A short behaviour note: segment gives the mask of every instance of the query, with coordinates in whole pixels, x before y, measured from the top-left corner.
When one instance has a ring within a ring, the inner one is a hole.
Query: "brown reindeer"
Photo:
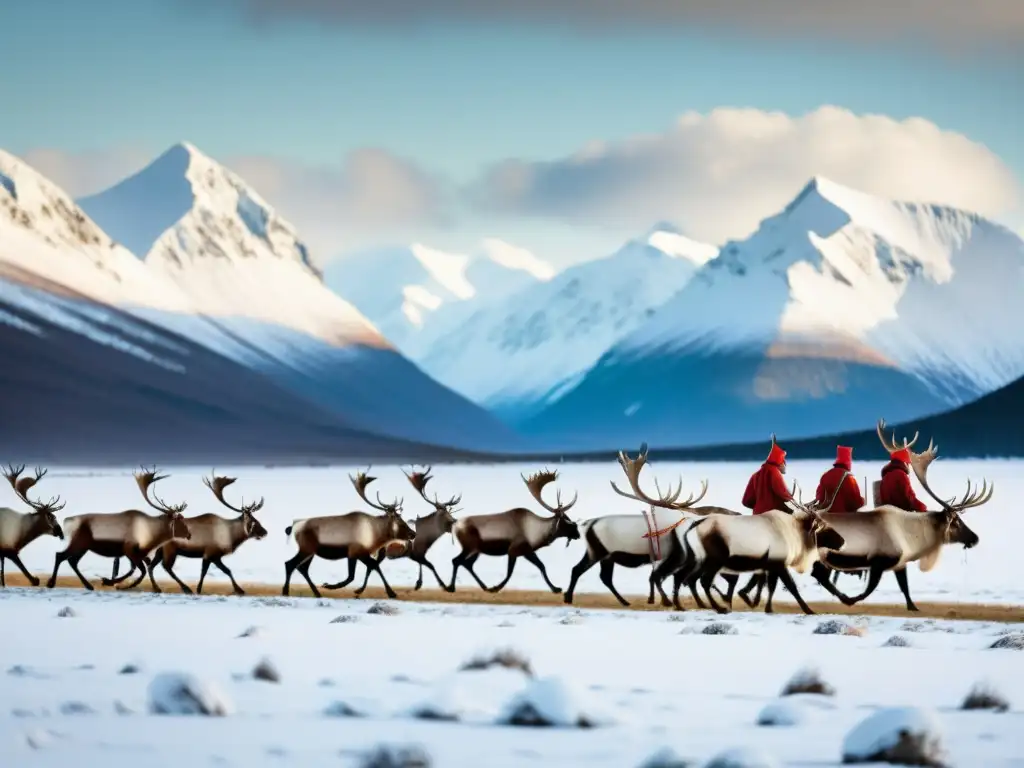
[[[24,464],[16,469],[10,465],[4,474],[20,500],[32,508],[33,512],[21,513],[7,507],[0,507],[0,587],[5,587],[5,562],[8,558],[14,563],[33,587],[39,586],[39,579],[29,572],[20,559],[20,551],[31,542],[43,535],[52,535],[60,539],[64,539],[64,533],[56,518],[56,513],[64,508],[64,503],[59,503],[59,495],[46,502],[36,501],[28,498],[27,493],[46,474],[47,470],[36,468],[34,477],[19,477],[25,468]]]
[[[312,559],[316,557],[334,561],[344,559],[349,559],[349,580],[332,585],[324,584],[324,589],[336,589],[349,583],[354,575],[354,564],[356,560],[379,574],[388,596],[393,599],[397,596],[387,581],[374,555],[395,542],[405,544],[414,538],[415,533],[401,515],[403,499],[397,498],[391,503],[383,503],[378,492],[376,504],[367,498],[365,488],[377,478],[368,476],[365,472],[358,472],[356,477],[348,476],[361,500],[385,514],[377,516],[360,511],[355,511],[340,515],[298,519],[286,528],[286,534],[294,535],[299,551],[285,563],[285,581],[282,594],[288,596],[292,574],[296,569],[303,576],[315,596],[320,597],[320,592],[310,579],[309,570]]]
[[[415,537],[410,544],[384,548],[377,555],[376,560],[379,565],[385,557],[395,559],[406,557],[418,564],[419,569],[414,591],[422,589],[424,565],[432,572],[441,588],[447,591],[455,591],[442,581],[436,569],[426,556],[433,544],[446,533],[451,532],[456,522],[454,515],[455,508],[461,500],[461,494],[446,501],[440,501],[435,493],[433,500],[425,495],[426,485],[432,477],[430,473],[432,467],[428,467],[422,472],[403,472],[409,481],[425,501],[433,506],[435,511],[414,520]],[[363,584],[354,594],[360,594],[365,590],[370,574],[367,569]],[[351,577],[341,585],[347,584]]]
[[[978,535],[965,524],[962,515],[966,510],[984,505],[991,499],[994,487],[984,479],[981,488],[975,488],[969,480],[964,497],[943,500],[932,490],[927,477],[928,468],[938,456],[938,448],[930,441],[928,448],[922,453],[911,452],[911,468],[923,488],[939,506],[940,510],[923,512],[903,510],[892,506],[883,506],[870,510],[853,513],[822,515],[828,524],[840,532],[847,543],[841,551],[823,551],[820,562],[813,567],[812,574],[823,587],[849,606],[866,599],[876,589],[883,574],[892,571],[905,598],[907,611],[918,611],[910,595],[906,568],[911,563],[917,561],[922,572],[932,571],[938,561],[944,545],[961,544],[967,549],[974,547],[979,541]],[[867,571],[868,584],[860,595],[849,597],[838,590],[829,578],[831,570],[846,572]],[[913,446],[918,436],[901,446],[884,438],[885,422],[880,420],[876,428],[883,445],[889,453]]]
[[[544,470],[529,477],[522,477],[531,495],[546,510],[552,513],[552,517],[541,517],[528,509],[520,507],[494,514],[470,516],[459,520],[452,530],[463,550],[454,558],[449,592],[453,592],[459,567],[465,567],[483,590],[496,593],[505,586],[511,578],[517,559],[521,556],[537,568],[553,593],[562,592],[550,581],[543,563],[536,554],[537,550],[547,546],[558,538],[565,538],[567,547],[571,540],[580,538],[579,527],[565,514],[578,500],[578,494],[566,505],[561,504],[560,491],[556,495],[556,507],[551,507],[542,498],[543,488],[557,478],[557,472]],[[487,587],[472,568],[480,555],[508,556],[508,569],[505,579],[493,587]]]
[[[222,505],[239,514],[237,518],[230,519],[214,514],[204,514],[186,519],[192,535],[190,540],[172,539],[161,546],[151,560],[149,567],[151,578],[153,570],[160,564],[187,595],[193,591],[171,570],[178,556],[202,560],[200,577],[195,592],[201,594],[204,581],[211,564],[216,565],[230,580],[235,595],[245,594],[222,559],[236,551],[242,544],[250,539],[262,540],[268,533],[253,514],[264,506],[263,497],[257,502],[246,504],[243,499],[240,507],[235,507],[225,500],[223,492],[226,487],[236,482],[237,478],[212,475],[212,479],[204,477],[203,481]]]
[[[146,575],[149,553],[173,538],[191,539],[191,532],[181,513],[188,504],[169,505],[154,494],[150,500],[150,487],[168,475],[158,475],[156,470],[148,471],[144,468],[133,475],[147,504],[162,514],[156,516],[137,510],[128,510],[111,514],[85,514],[65,518],[64,525],[68,540],[67,547],[56,555],[53,572],[47,586],[51,588],[55,586],[60,565],[66,560],[87,590],[95,589],[78,568],[78,563],[85,554],[91,552],[102,557],[126,557],[133,566],[132,570],[117,579],[103,579],[104,586],[112,586],[125,580],[137,567],[140,571],[139,577],[126,588],[136,587]],[[160,590],[150,574],[153,590]]]

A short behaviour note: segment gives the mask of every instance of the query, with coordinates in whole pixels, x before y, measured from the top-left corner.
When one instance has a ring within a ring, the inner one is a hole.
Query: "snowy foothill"
[[[1011,766],[1024,751],[1018,696],[1024,688],[1024,667],[1015,650],[990,648],[1005,628],[997,623],[908,620],[921,628],[911,649],[886,648],[884,640],[909,626],[904,618],[863,618],[860,636],[816,634],[813,629],[828,617],[738,614],[723,618],[696,610],[683,614],[401,602],[396,611],[375,614],[372,601],[266,597],[238,598],[9,588],[0,591],[3,712],[0,716],[0,743],[11,765],[61,768],[73,764],[119,766],[238,765],[372,765],[366,755],[377,749],[414,756],[433,766],[701,766],[840,766],[842,759],[899,743],[901,729],[926,736],[953,765]],[[981,680],[995,680],[1011,700],[1009,711],[961,709],[964,698]],[[832,689],[829,695],[786,691],[806,685],[810,669]],[[713,621],[732,624],[732,634],[704,634],[699,629]]]
[[[968,478],[979,484],[984,477],[996,486],[991,502],[964,515],[965,522],[980,536],[980,543],[969,552],[958,546],[945,547],[935,569],[923,574],[915,564],[906,571],[914,601],[1024,604],[1024,587],[1007,575],[1016,572],[1018,556],[1013,546],[1024,538],[1024,521],[1013,503],[1022,488],[1020,461],[938,461],[930,469],[932,485],[942,498],[963,493]],[[253,467],[216,467],[217,473],[238,477],[234,498],[266,499],[258,517],[270,533],[264,540],[245,543],[225,561],[240,582],[283,584],[284,562],[296,552],[295,540],[283,532],[295,519],[364,509],[348,478],[366,466],[299,469],[268,469]],[[456,518],[525,506],[544,514],[529,495],[520,475],[535,472],[544,465],[434,465],[429,493],[444,498],[462,494]],[[46,497],[58,494],[68,503],[62,516],[145,507],[129,469],[118,471],[51,467],[38,492]],[[614,461],[582,464],[554,464],[560,476],[545,493],[550,500],[558,488],[565,500],[578,491],[579,499],[568,515],[577,522],[609,514],[641,513],[642,506],[616,495],[608,481],[626,485],[622,471]],[[739,500],[750,473],[757,468],[756,463],[662,463],[653,452],[641,482],[651,490],[656,477],[663,488],[682,479],[685,496],[708,479],[708,491],[703,503],[740,509]],[[189,502],[186,516],[212,512],[230,515],[201,483],[212,467],[159,467],[171,476],[159,482],[161,499]],[[434,510],[415,493],[399,466],[373,466],[374,487],[385,498],[404,497],[404,515],[411,520]],[[572,568],[584,554],[584,541],[558,541],[538,552],[554,584],[566,589]],[[649,566],[631,569],[616,566],[613,577],[618,590],[636,603],[647,599]],[[46,536],[25,547],[21,558],[31,571],[48,575],[61,542]],[[789,464],[787,481],[797,480],[805,498],[810,497],[829,462],[795,461]],[[436,541],[428,556],[446,582],[451,576],[451,561],[459,550],[449,534]],[[390,560],[382,567],[393,586],[412,586],[419,569],[407,560]],[[520,559],[508,588],[547,590],[538,570]],[[310,570],[315,583],[340,580],[348,573],[345,563],[315,559]],[[506,559],[483,556],[474,567],[487,584],[497,584],[506,573]],[[887,573],[868,602],[904,604],[894,576]],[[833,598],[808,575],[793,574],[806,600],[832,602]],[[89,554],[79,565],[89,577],[110,576],[111,560]],[[608,594],[595,566],[580,579],[576,593]],[[854,470],[862,485],[879,476],[882,461],[856,460]],[[199,575],[199,561],[179,559],[174,571],[193,586]],[[838,587],[852,595],[865,585],[856,576],[842,576]],[[0,491],[0,503],[18,509],[24,508],[10,490]],[[479,590],[468,574],[459,573],[458,590]],[[432,575],[425,571],[424,584],[428,589],[438,586]],[[791,602],[790,594],[779,588],[775,601]],[[227,581],[214,567],[207,579]],[[364,570],[358,565],[356,586],[362,583]],[[380,586],[378,576],[371,577],[370,586]],[[61,574],[72,575],[65,564]],[[157,578],[168,578],[159,568]]]

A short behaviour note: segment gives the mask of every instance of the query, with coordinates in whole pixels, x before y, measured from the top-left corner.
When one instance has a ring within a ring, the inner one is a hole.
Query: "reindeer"
[[[921,453],[911,452],[911,468],[924,490],[939,506],[940,510],[923,512],[903,510],[893,506],[883,506],[853,514],[829,514],[823,516],[828,525],[838,530],[847,542],[841,551],[825,551],[811,573],[817,581],[846,605],[853,605],[869,597],[886,571],[892,571],[905,598],[907,611],[919,611],[910,595],[906,568],[911,563],[917,561],[922,572],[931,571],[939,561],[943,545],[961,544],[968,550],[979,543],[979,536],[965,524],[962,515],[965,510],[985,505],[991,498],[995,486],[984,479],[980,488],[975,488],[969,480],[963,499],[942,500],[932,489],[927,478],[928,468],[938,456],[938,448],[931,440],[927,449]],[[838,590],[829,578],[830,570],[846,572],[867,571],[868,581],[864,591],[855,597],[849,597]],[[917,436],[899,446],[884,438],[885,422],[880,419],[875,429],[889,454],[901,448],[909,449],[917,442]]]
[[[443,582],[432,563],[425,556],[433,544],[443,535],[451,532],[456,522],[454,510],[461,500],[461,494],[443,502],[439,500],[436,493],[431,501],[425,494],[426,485],[432,477],[430,473],[431,467],[422,472],[403,472],[409,481],[425,501],[434,506],[435,511],[415,520],[415,537],[411,542],[400,547],[384,548],[377,555],[376,560],[379,565],[385,557],[392,559],[407,557],[418,565],[419,569],[414,591],[422,589],[424,565],[431,570],[442,590],[450,591],[449,586]],[[360,594],[365,590],[370,574],[367,569],[363,584],[354,594]],[[351,579],[341,584],[347,584]]]
[[[458,568],[464,566],[483,590],[494,593],[499,591],[510,581],[517,559],[522,557],[536,567],[553,593],[562,592],[550,581],[543,563],[536,554],[538,550],[549,545],[558,538],[565,538],[567,548],[571,541],[580,537],[579,526],[565,514],[578,500],[578,492],[568,504],[562,505],[560,491],[556,495],[556,505],[552,508],[542,499],[543,488],[558,477],[557,472],[545,470],[528,477],[521,476],[533,498],[546,510],[552,513],[552,517],[542,517],[523,507],[517,507],[500,513],[470,516],[459,520],[452,530],[462,549],[452,562],[452,574],[449,592],[454,592]],[[508,557],[507,577],[494,587],[487,587],[475,572],[473,566],[480,555]]]
[[[639,540],[651,542],[647,554],[653,565],[648,600],[648,604],[653,604],[655,587],[662,594],[662,605],[674,604],[676,610],[684,610],[678,599],[679,582],[677,582],[673,599],[670,604],[662,586],[664,580],[683,565],[682,550],[678,545],[680,534],[699,520],[710,515],[739,516],[739,512],[722,507],[710,505],[694,506],[706,494],[706,481],[698,498],[681,503],[675,500],[681,492],[682,482],[677,493],[660,494],[658,499],[650,497],[639,486],[639,475],[647,461],[648,449],[647,444],[642,444],[637,457],[631,460],[625,452],[620,451],[618,460],[630,483],[632,495],[621,490],[612,482],[612,489],[623,497],[641,501],[649,505],[652,519],[651,527],[655,527],[654,512],[656,507],[683,514],[665,527],[652,531],[641,516],[623,516],[633,519],[631,524],[624,520],[622,526],[635,526]],[[724,593],[717,589],[730,605],[738,576],[730,574],[720,574],[728,586],[728,591]],[[697,593],[694,581],[690,586],[691,593],[699,608],[708,608]],[[627,532],[627,540],[632,539],[632,534]]]
[[[29,572],[20,559],[20,551],[31,542],[43,535],[51,535],[64,540],[64,533],[56,518],[56,513],[63,509],[66,503],[59,503],[60,497],[53,497],[48,502],[34,501],[27,497],[27,493],[48,471],[36,468],[34,477],[19,478],[25,468],[24,464],[16,469],[9,464],[4,474],[20,500],[32,508],[32,512],[24,513],[5,507],[0,507],[0,587],[5,587],[5,562],[8,558],[14,563],[33,587],[39,586],[39,579]]]
[[[171,570],[178,556],[189,558],[201,558],[201,572],[195,593],[201,594],[204,581],[211,564],[216,565],[230,580],[235,595],[245,595],[244,591],[238,584],[221,558],[231,554],[249,539],[262,540],[268,533],[253,514],[264,506],[264,498],[254,503],[246,504],[243,499],[240,507],[233,506],[224,499],[223,492],[226,487],[236,482],[237,478],[220,476],[211,473],[212,479],[204,477],[203,481],[222,505],[240,514],[238,518],[228,519],[215,514],[204,514],[186,519],[192,535],[189,540],[172,539],[161,546],[148,564],[151,581],[155,567],[162,564],[164,569],[187,595],[193,591]]]
[[[173,538],[190,539],[192,534],[182,514],[188,503],[169,505],[154,494],[150,500],[150,487],[168,475],[158,475],[156,469],[147,472],[143,466],[141,472],[134,473],[135,480],[147,504],[161,513],[158,517],[138,510],[128,510],[112,514],[88,514],[69,517],[64,520],[65,532],[69,538],[67,547],[56,555],[53,572],[47,585],[50,589],[55,586],[60,565],[66,560],[87,590],[95,589],[78,568],[78,563],[88,551],[103,557],[115,558],[125,556],[132,565],[132,570],[117,579],[102,579],[104,586],[113,586],[125,580],[138,568],[140,572],[139,577],[126,588],[131,589],[138,585],[147,574],[148,554]],[[161,591],[149,571],[152,586],[155,592]]]
[[[800,594],[788,569],[804,574],[819,559],[821,550],[841,549],[845,542],[843,536],[824,519],[814,505],[806,505],[795,496],[790,502],[796,511],[772,510],[758,515],[729,517],[719,516],[706,517],[693,523],[680,537],[685,565],[676,574],[676,586],[698,580],[713,608],[721,614],[730,610],[719,605],[709,590],[715,577],[724,570],[733,574],[760,572],[767,574],[768,596],[764,612],[773,613],[772,602],[777,583],[780,579],[806,615],[813,613]],[[826,509],[835,501],[835,493]]]
[[[312,559],[317,556],[327,560],[349,559],[349,576],[345,581],[334,584],[322,584],[324,589],[339,589],[353,580],[356,561],[379,573],[389,599],[398,597],[387,581],[374,555],[396,542],[405,544],[414,538],[415,532],[400,515],[404,499],[397,498],[393,503],[383,503],[378,492],[376,505],[366,497],[366,487],[377,478],[368,476],[364,471],[348,477],[361,499],[370,506],[383,512],[383,515],[372,515],[358,510],[340,515],[297,519],[285,529],[286,535],[294,535],[299,551],[285,563],[285,581],[282,594],[288,596],[292,573],[296,570],[302,575],[316,597],[322,596],[309,577],[309,569]]]
[[[654,519],[654,507],[671,510],[675,519],[662,529],[654,530],[654,524],[644,515],[628,514],[608,515],[580,523],[580,532],[587,545],[583,556],[572,570],[570,583],[564,595],[564,601],[571,604],[576,585],[580,577],[595,565],[600,564],[600,579],[622,606],[628,606],[629,602],[618,593],[613,582],[614,566],[635,568],[674,557],[676,539],[672,531],[687,519],[701,514],[698,509],[720,509],[694,507],[707,493],[707,481],[702,481],[700,493],[678,502],[683,487],[681,480],[677,490],[662,494],[655,480],[659,499],[649,498],[638,486],[638,476],[646,462],[647,448],[646,443],[635,461],[629,459],[623,451],[619,452],[618,461],[630,482],[634,494],[623,491],[612,481],[611,488],[621,496],[648,504]],[[647,604],[653,604],[655,587],[660,591],[662,606],[671,605],[660,580],[651,579]]]

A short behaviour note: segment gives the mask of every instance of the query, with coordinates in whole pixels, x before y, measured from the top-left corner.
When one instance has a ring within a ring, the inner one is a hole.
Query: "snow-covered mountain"
[[[236,444],[243,433],[245,446],[299,444],[318,455],[356,444],[387,453],[387,447],[414,442],[482,450],[516,438],[491,415],[429,378],[395,350],[359,311],[324,286],[295,230],[238,177],[190,145],[176,145],[134,176],[78,205],[54,184],[15,157],[0,153],[0,320],[6,360],[26,354],[30,370],[8,371],[4,378],[27,388],[27,397],[46,404],[69,423],[93,423],[101,411],[111,430],[117,401],[137,417],[129,429],[157,414],[198,435],[215,424],[235,430],[222,444]]]
[[[971,213],[933,205],[882,200],[815,177],[781,213],[768,219],[747,241],[730,243],[647,322],[609,349],[576,387],[522,428],[563,445],[613,447],[649,442],[654,447],[753,441],[776,431],[782,439],[859,429],[882,416],[894,423],[939,412],[976,398],[1024,374],[1024,343],[1020,299],[1024,285],[1024,242],[1008,230]]]
[[[421,349],[446,328],[457,325],[464,317],[468,307],[496,299],[532,284],[550,280],[556,270],[528,251],[497,239],[489,238],[482,241],[479,252],[469,255],[443,252],[418,243],[412,245],[370,249],[347,255],[331,263],[324,271],[324,281],[328,287],[358,308],[397,347],[405,353]]]
[[[628,243],[610,256],[572,266],[548,281],[527,286],[498,301],[487,301],[450,331],[420,349],[409,350],[413,360],[436,379],[509,419],[522,419],[572,385],[614,343],[643,323],[654,309],[684,287],[696,270],[718,254],[715,247],[697,243],[664,226]]]

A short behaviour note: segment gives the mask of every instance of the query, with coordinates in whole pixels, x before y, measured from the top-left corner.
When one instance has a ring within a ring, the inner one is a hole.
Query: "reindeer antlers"
[[[357,472],[355,477],[349,474],[349,478],[361,499],[370,506],[381,511],[388,512],[396,512],[402,508],[404,502],[404,498],[397,498],[392,504],[387,504],[381,500],[379,493],[376,494],[377,502],[376,504],[367,498],[366,493],[366,487],[378,478],[367,474],[371,467],[368,467],[366,472]]]
[[[217,476],[213,470],[211,470],[211,478],[203,477],[203,483],[210,489],[221,504],[234,511],[243,514],[251,514],[261,509],[264,504],[263,496],[257,503],[245,504],[243,496],[241,508],[233,506],[224,499],[223,492],[226,487],[236,482],[237,478],[224,476]]]
[[[697,495],[692,494],[685,500],[681,502],[677,501],[682,491],[682,481],[680,477],[679,486],[674,492],[670,486],[667,493],[662,494],[657,479],[654,484],[660,497],[655,500],[645,494],[639,486],[639,475],[647,461],[648,447],[645,442],[641,447],[636,459],[630,459],[624,451],[620,451],[618,455],[618,463],[626,475],[634,494],[630,494],[620,490],[612,480],[611,485],[613,489],[619,495],[657,507],[678,510],[686,510],[704,498],[707,492],[708,484],[706,479],[701,482],[701,490]]]
[[[938,458],[938,448],[931,439],[927,449],[920,454],[912,453],[910,465],[924,490],[946,511],[960,513],[968,509],[980,506],[986,503],[991,499],[995,484],[984,479],[981,487],[977,488],[968,480],[966,493],[962,499],[958,501],[955,496],[947,500],[940,499],[930,486],[927,479],[927,471],[932,462]]]
[[[32,500],[27,497],[27,492],[37,484],[40,479],[46,475],[48,470],[36,467],[34,477],[19,477],[25,468],[25,464],[17,468],[8,463],[7,471],[3,473],[19,498],[38,512],[58,512],[66,506],[66,502],[59,504],[60,496],[51,497],[50,501],[44,502],[37,500]]]
[[[140,466],[141,471],[132,473],[143,496],[149,506],[165,514],[179,514],[187,508],[187,501],[177,505],[169,505],[153,493],[153,500],[150,499],[150,490],[153,485],[160,480],[165,479],[169,475],[158,475],[155,466],[153,470],[146,470],[144,466]]]
[[[880,418],[876,425],[876,431],[880,441],[885,450],[890,454],[902,449],[910,450],[916,443],[920,434],[916,431],[914,437],[908,442],[905,437],[902,445],[897,445],[894,431],[891,440],[886,439],[884,433],[886,426],[885,420]]]
[[[451,508],[457,505],[461,501],[462,495],[453,496],[451,499],[445,502],[441,502],[435,493],[433,500],[427,497],[425,491],[426,485],[432,477],[430,473],[432,467],[428,466],[421,472],[412,471],[408,472],[403,471],[409,481],[424,500],[433,505],[439,510],[446,508]]]
[[[521,474],[521,476],[529,491],[536,501],[545,509],[555,515],[563,515],[578,501],[578,491],[568,504],[562,504],[560,491],[556,491],[556,507],[551,507],[542,498],[543,488],[558,477],[558,472],[545,469],[527,477]]]

